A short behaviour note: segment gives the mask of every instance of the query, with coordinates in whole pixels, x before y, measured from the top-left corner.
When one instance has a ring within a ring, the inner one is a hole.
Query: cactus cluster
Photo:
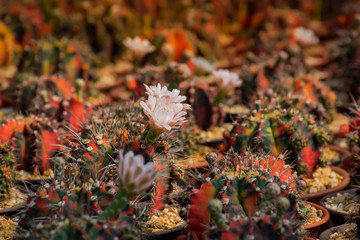
[[[300,174],[311,174],[315,166],[319,164],[319,160],[320,154],[319,147],[323,144],[329,141],[327,133],[315,123],[313,116],[303,114],[295,109],[283,109],[275,107],[269,109],[265,108],[252,111],[244,115],[237,120],[231,132],[224,132],[225,143],[220,146],[221,150],[225,152],[232,147],[235,151],[240,152],[249,149],[262,149],[275,155],[283,153],[287,153],[287,163],[292,165]]]
[[[283,160],[278,158],[262,155],[248,155],[244,156],[238,155],[232,156],[237,159],[236,164],[230,167],[223,168],[220,174],[216,168],[204,184],[203,183],[197,193],[191,197],[191,203],[188,215],[190,236],[192,239],[280,239],[280,235],[283,239],[298,239],[299,233],[299,223],[297,209],[297,192],[294,183],[296,176],[292,175],[291,171],[283,173],[276,168],[278,167],[286,169]],[[287,180],[284,180],[283,174]]]
[[[60,148],[59,146],[60,142],[57,130],[56,123],[49,119],[31,115],[28,117],[19,117],[7,121],[1,125],[0,130],[1,134],[0,139],[1,144],[6,144],[13,155],[17,170],[24,170],[31,173],[36,172],[42,173],[50,169],[50,158],[54,156]]]

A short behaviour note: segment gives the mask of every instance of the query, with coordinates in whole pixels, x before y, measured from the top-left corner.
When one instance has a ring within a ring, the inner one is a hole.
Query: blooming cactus
[[[130,151],[123,156],[121,152],[120,156],[118,170],[119,182],[121,190],[122,188],[126,192],[130,194],[138,194],[144,191],[150,187],[155,177],[155,169],[153,163],[151,162],[144,164],[144,157],[141,155],[136,155],[136,157],[132,151]]]
[[[314,118],[310,115],[305,115],[294,109],[283,109],[274,108],[270,109],[255,110],[239,118],[231,132],[224,132],[225,143],[220,146],[222,151],[226,151],[231,147],[240,152],[250,148],[259,148],[278,156],[281,152],[287,152],[287,163],[292,164],[302,174],[311,174],[314,168],[319,162],[320,153],[319,148],[320,145],[328,142],[328,135],[324,130],[317,126]]]
[[[191,239],[279,239],[281,235],[285,239],[297,239],[298,235],[297,231],[299,223],[297,219],[297,212],[296,208],[297,200],[295,196],[296,192],[293,187],[287,184],[291,182],[281,180],[281,172],[270,177],[271,171],[278,171],[269,166],[277,165],[278,159],[272,157],[264,160],[268,165],[254,163],[251,167],[244,163],[243,160],[248,161],[256,160],[256,156],[252,156],[246,158],[240,157],[240,162],[244,164],[239,169],[236,164],[233,170],[225,169],[223,174],[213,173],[210,180],[202,184],[198,192],[191,197],[191,204],[188,216],[189,223],[188,228]],[[297,178],[289,172],[288,177],[293,181]],[[235,174],[234,169],[240,170]]]
[[[214,71],[213,74],[214,75],[216,80],[220,86],[220,88],[225,90],[226,91],[230,91],[237,87],[240,87],[242,83],[242,82],[237,74],[229,72],[228,70],[216,70],[218,71]]]
[[[317,44],[319,43],[319,39],[311,29],[307,29],[303,27],[298,27],[293,30],[293,33],[295,40],[301,44],[306,45],[310,45]]]
[[[82,124],[80,130],[76,132],[72,131],[67,132],[65,144],[66,148],[61,156],[68,162],[75,164],[82,170],[79,177],[87,181],[90,179],[97,179],[104,178],[114,180],[118,176],[114,161],[119,161],[119,151],[127,152],[132,151],[137,154],[142,154],[146,161],[151,161],[153,157],[153,147],[141,148],[141,141],[140,137],[144,129],[145,121],[145,117],[140,107],[128,106],[130,107],[111,108],[103,108],[92,117],[92,121],[89,121]]]
[[[147,39],[143,39],[138,36],[134,38],[133,39],[128,37],[123,42],[123,44],[133,52],[136,58],[140,58],[140,59],[145,56],[145,55],[154,51],[155,49],[155,48]]]
[[[143,156],[139,155],[135,156],[133,152],[128,152],[124,157],[120,155],[119,167],[118,165],[119,183],[120,193],[116,197],[110,206],[105,211],[101,216],[102,218],[107,219],[112,218],[118,214],[120,210],[124,208],[128,203],[131,198],[143,192],[149,188],[155,178],[156,174],[155,169],[152,163],[144,164],[144,160]]]
[[[176,89],[169,91],[166,86],[162,87],[159,83],[157,86],[150,86],[152,87],[145,86],[147,90],[148,98],[146,102],[142,101],[140,103],[143,108],[145,113],[149,119],[150,132],[148,132],[147,139],[147,144],[151,143],[164,132],[168,132],[173,128],[179,128],[182,123],[186,122],[185,114],[186,115],[186,110],[190,110],[190,105],[182,103],[186,100],[186,97],[179,95],[180,91]]]

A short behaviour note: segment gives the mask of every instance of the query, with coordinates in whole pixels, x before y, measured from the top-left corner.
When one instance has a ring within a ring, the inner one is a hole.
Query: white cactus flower
[[[195,71],[201,73],[199,74],[204,74],[213,72],[215,69],[213,65],[214,64],[212,64],[204,58],[202,57],[195,57],[197,58],[193,58],[193,60],[192,60],[195,65]]]
[[[214,71],[213,74],[214,75],[216,80],[219,84],[221,88],[229,89],[229,90],[233,89],[242,85],[242,81],[237,74],[231,72],[227,70],[219,69],[221,70]]]
[[[155,47],[146,39],[142,39],[138,36],[134,38],[127,37],[123,42],[124,45],[132,51],[137,58],[141,58],[145,56],[145,55],[154,51],[155,49]]]
[[[118,172],[120,184],[120,188],[124,190],[129,194],[139,194],[148,189],[152,184],[152,183],[156,177],[156,171],[154,166],[152,162],[144,164],[144,157],[141,155],[137,155],[135,156],[133,151],[128,151],[124,157],[122,151],[120,154],[120,159],[118,167]]]
[[[180,93],[179,89],[174,89],[170,92],[165,85],[163,88],[159,82],[156,86],[150,86],[150,87],[145,84],[144,85],[146,89],[146,93],[149,97],[152,96],[157,100],[157,104],[160,100],[160,99],[164,99],[166,100],[166,104],[175,103],[181,103],[185,101],[186,100],[186,96],[179,95]],[[186,109],[190,109],[190,105],[186,104],[183,104],[185,110]]]
[[[189,108],[188,106],[184,106],[185,104],[180,103],[168,102],[168,99],[163,97],[159,99],[151,95],[146,102],[140,102],[140,103],[144,110],[144,113],[149,117],[151,127],[164,132],[169,131],[173,128],[177,128],[181,126],[182,123],[186,121],[185,115],[188,114],[184,110]]]
[[[173,128],[179,128],[182,123],[186,122],[186,110],[191,109],[190,105],[182,103],[187,97],[179,95],[180,91],[176,89],[169,91],[166,86],[162,87],[159,83],[157,86],[149,86],[145,85],[148,94],[148,98],[145,102],[141,100],[140,104],[143,108],[144,112],[149,119],[149,130],[146,134],[144,144],[148,146],[148,145],[153,144],[156,140],[162,133],[170,131]]]
[[[319,39],[311,29],[307,29],[303,27],[296,27],[298,28],[294,29],[294,36],[296,40],[297,41],[301,44],[308,45],[317,44],[319,43]]]

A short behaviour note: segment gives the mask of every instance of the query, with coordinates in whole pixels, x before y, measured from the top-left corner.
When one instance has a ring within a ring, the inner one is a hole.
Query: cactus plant
[[[38,189],[36,195],[33,197],[29,197],[27,201],[28,207],[24,216],[22,225],[25,227],[33,220],[39,217],[51,217],[55,215],[74,216],[79,217],[84,214],[89,215],[99,215],[114,199],[118,189],[113,183],[106,183],[97,181],[90,183],[77,183],[75,184],[57,181],[53,184],[49,184],[47,183]],[[69,166],[65,165],[65,171],[70,171],[74,170]],[[71,176],[68,180],[77,178]]]
[[[153,157],[154,151],[154,147],[143,148],[141,145],[144,127],[145,127],[144,116],[140,108],[131,105],[126,107],[122,106],[116,107],[103,108],[96,112],[91,121],[82,123],[78,132],[70,131],[64,136],[66,139],[65,144],[66,148],[61,155],[67,162],[77,164],[82,170],[80,178],[90,179],[89,178],[97,179],[102,178],[113,179],[110,169],[113,164],[115,159],[119,156],[119,151],[121,150],[126,152],[131,150],[138,154],[140,153],[145,157],[146,161],[151,161]],[[104,168],[110,171],[99,171]]]
[[[83,81],[82,79],[76,79],[76,85],[74,86],[64,78],[56,76],[43,76],[41,77],[30,77],[20,83],[17,81],[9,88],[16,99],[13,104],[15,109],[25,115],[34,114],[38,116],[42,116],[57,120],[57,121],[63,125],[68,124],[73,130],[77,131],[83,122],[87,121],[92,112],[92,108],[87,104],[82,101]]]
[[[43,37],[50,32],[51,28],[50,24],[46,23],[45,20],[44,14],[40,8],[36,4],[27,2],[19,1],[11,1],[3,4],[0,13],[1,19],[6,19],[9,23],[9,28],[13,29],[16,42],[22,45],[26,45],[30,43],[34,39]]]
[[[0,67],[5,66],[12,64],[13,59],[14,55],[14,51],[15,43],[11,32],[8,28],[4,23],[0,21],[0,33],[1,37],[0,42]]]
[[[55,218],[39,224],[33,223],[30,231],[23,231],[13,239],[26,239],[30,240],[41,239],[49,239],[53,240],[57,239],[61,240],[72,239],[86,240],[87,239],[99,239],[103,240],[108,239],[120,239],[133,240],[138,239],[139,233],[137,229],[132,225],[130,219],[123,219],[120,221],[113,222],[109,221],[105,221],[90,217],[86,215],[78,218],[68,217]]]
[[[297,211],[297,192],[292,183],[296,180],[296,176],[292,175],[291,171],[282,173],[281,170],[285,166],[282,159],[263,155],[245,155],[247,156],[236,155],[237,163],[231,167],[224,168],[220,174],[216,168],[211,174],[210,178],[202,184],[198,192],[191,197],[191,203],[188,215],[189,223],[188,227],[191,239],[282,239],[298,239],[299,233],[298,231],[299,223]],[[287,180],[283,180],[283,173]]]
[[[301,174],[305,174],[310,175],[314,169],[315,166],[319,164],[319,159],[320,155],[319,146],[328,142],[328,135],[322,128],[318,127],[312,115],[305,115],[294,109],[284,109],[273,107],[275,108],[254,110],[238,119],[231,132],[224,132],[225,143],[220,146],[222,150],[226,152],[232,146],[236,151],[240,152],[249,148],[260,148],[275,155],[285,152],[288,154],[287,163],[292,164],[295,169]]]
[[[265,107],[270,108],[295,109],[304,114],[308,115],[312,115],[316,121],[321,123],[322,121],[331,119],[324,107],[321,103],[316,103],[312,101],[308,100],[306,96],[295,94],[290,93],[285,96],[281,95],[277,96],[276,95],[265,97],[260,100],[256,101],[256,105],[267,106]]]
[[[23,114],[27,114],[31,113],[38,114],[44,109],[54,106],[58,107],[59,103],[62,99],[69,99],[75,95],[75,90],[73,86],[65,79],[60,77],[54,76],[43,76],[41,77],[31,77],[26,80],[19,82],[15,81],[12,88],[16,95],[15,109],[19,111]]]
[[[112,182],[106,183],[97,181],[91,183],[75,184],[56,181],[53,185],[46,184],[39,189],[34,197],[29,197],[27,202],[28,207],[24,215],[21,220],[18,231],[21,237],[28,239],[48,238],[53,239],[67,239],[69,236],[74,237],[76,236],[85,239],[96,236],[100,237],[113,237],[117,234],[125,234],[124,236],[130,237],[134,236],[125,229],[134,230],[130,216],[133,211],[126,212],[124,207],[124,212],[119,211],[121,218],[110,227],[110,223],[93,217],[102,213],[106,208],[110,206],[118,192],[118,187],[114,186]],[[33,225],[42,218],[41,225]]]
[[[8,121],[2,124],[0,131],[1,132],[0,139],[1,144],[6,144],[13,155],[17,170],[25,170],[31,173],[36,172],[42,173],[45,171],[50,169],[50,163],[49,159],[58,151],[60,142],[58,133],[57,133],[55,124],[51,120],[44,118],[40,118],[32,115],[28,117],[19,117]]]
[[[24,49],[24,50],[19,58],[18,66],[18,73],[31,73],[38,76],[45,75],[50,75],[54,74],[61,75],[74,83],[77,78],[83,78],[86,82],[89,78],[89,66],[83,52],[80,53],[78,47],[65,41],[57,41],[51,42],[39,40]]]
[[[14,159],[13,161],[14,156],[13,155],[10,151],[6,144],[1,143],[0,146],[0,200],[6,198],[10,191],[10,186],[11,188],[14,178]]]
[[[355,181],[354,183],[357,183],[359,177],[360,171],[360,115],[360,109],[357,105],[353,110],[352,108],[353,115],[350,119],[350,123],[341,125],[339,129],[339,136],[346,139],[348,143],[350,152],[351,152],[351,156],[346,158],[344,161],[344,168],[350,172]]]
[[[305,96],[306,99],[317,104],[321,104],[328,110],[334,110],[335,107],[336,95],[331,89],[331,88],[322,82],[317,78],[310,75],[306,75],[304,76],[285,79],[279,83],[284,87],[284,91],[287,92],[292,88],[293,93]]]

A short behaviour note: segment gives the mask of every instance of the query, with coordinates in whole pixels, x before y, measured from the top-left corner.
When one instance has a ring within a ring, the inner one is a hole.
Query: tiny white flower
[[[141,58],[147,54],[152,52],[156,49],[155,48],[147,39],[141,39],[141,38],[137,36],[138,37],[132,38],[127,37],[123,42],[123,44],[133,52],[136,57]]]
[[[230,71],[221,69],[221,70],[214,71],[213,74],[216,80],[220,86],[222,88],[229,89],[229,90],[233,89],[242,85],[242,81],[236,73],[231,73]]]
[[[118,174],[120,183],[120,187],[128,193],[131,194],[139,194],[151,187],[152,183],[156,176],[155,168],[152,162],[144,164],[144,157],[141,155],[134,155],[134,152],[130,151],[123,156],[122,151],[120,154],[120,159],[118,167]]]
[[[315,44],[319,43],[319,39],[311,29],[307,29],[303,27],[296,27],[298,28],[294,29],[294,36],[296,40],[297,41],[301,44],[308,45]]]

